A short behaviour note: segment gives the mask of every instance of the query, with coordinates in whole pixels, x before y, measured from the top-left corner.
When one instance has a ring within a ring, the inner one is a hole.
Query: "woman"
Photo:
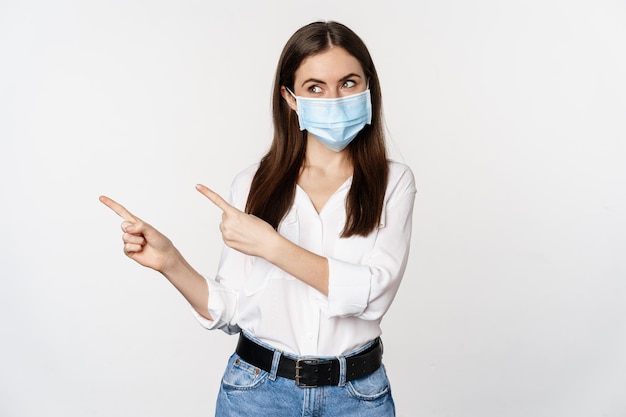
[[[100,200],[123,217],[124,252],[137,262],[160,272],[187,298],[204,327],[240,334],[236,352],[230,357],[215,408],[218,416],[251,416],[270,412],[275,416],[325,415],[338,416],[395,416],[395,408],[382,360],[381,321],[398,289],[408,258],[415,187],[412,173],[406,165],[387,160],[383,130],[381,96],[378,77],[368,50],[360,38],[346,26],[335,22],[314,22],[296,31],[285,45],[277,67],[273,96],[274,139],[269,150],[259,163],[241,172],[233,181],[229,203],[202,184],[196,188],[224,212],[220,228],[225,245],[216,278],[207,280],[192,268],[167,238],[106,196]]]

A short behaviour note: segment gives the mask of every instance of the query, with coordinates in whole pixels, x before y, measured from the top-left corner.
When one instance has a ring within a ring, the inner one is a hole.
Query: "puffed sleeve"
[[[376,231],[372,248],[359,264],[329,257],[329,286],[327,314],[332,317],[345,317],[352,316],[367,320],[380,320],[388,310],[397,292],[406,268],[410,246],[413,210],[416,191],[413,173],[406,165],[396,163],[390,169],[390,177],[380,226]]]

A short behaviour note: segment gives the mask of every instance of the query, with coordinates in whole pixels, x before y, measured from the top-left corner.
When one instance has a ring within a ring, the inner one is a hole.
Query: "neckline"
[[[343,191],[348,188],[351,184],[353,176],[351,175],[333,192],[324,204],[319,211],[315,207],[315,205],[307,192],[296,182],[296,187],[297,195],[300,194],[304,197],[311,208],[320,217],[327,209],[327,207],[332,206],[332,204]]]

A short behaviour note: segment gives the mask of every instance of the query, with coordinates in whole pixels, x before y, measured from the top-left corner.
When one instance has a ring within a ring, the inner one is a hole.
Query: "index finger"
[[[139,221],[136,217],[132,214],[124,207],[115,201],[110,198],[106,196],[100,196],[99,201],[103,203],[126,221],[133,222]]]
[[[196,185],[196,189],[206,197],[224,212],[234,210],[238,210],[232,206],[218,194],[212,190],[201,184]]]

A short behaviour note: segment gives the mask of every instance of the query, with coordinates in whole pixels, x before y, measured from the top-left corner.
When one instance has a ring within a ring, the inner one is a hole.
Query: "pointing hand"
[[[169,261],[177,254],[177,250],[169,239],[157,230],[134,215],[121,205],[108,197],[104,196],[100,196],[99,200],[117,214],[124,220],[121,225],[123,233],[122,238],[124,245],[123,250],[126,255],[140,264],[158,271],[163,272],[167,267]]]
[[[222,211],[222,221],[220,225],[220,229],[224,243],[228,246],[243,253],[253,256],[265,257],[266,251],[271,249],[271,245],[274,237],[279,236],[270,224],[255,216],[243,212],[232,206],[219,195],[204,185],[199,184],[195,188],[206,197]]]

